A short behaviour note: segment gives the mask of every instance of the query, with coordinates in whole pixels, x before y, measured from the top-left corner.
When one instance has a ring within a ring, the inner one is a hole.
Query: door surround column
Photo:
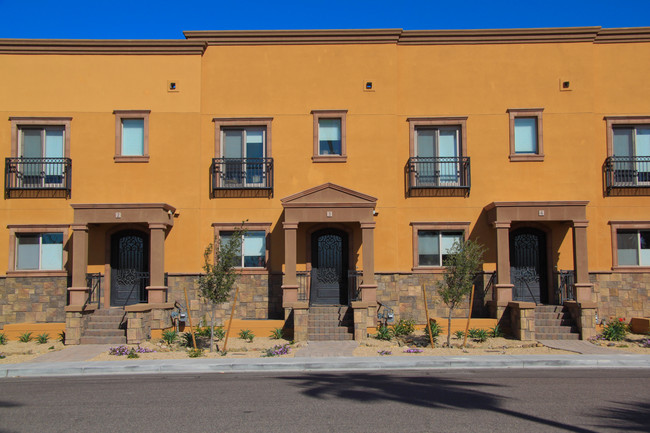
[[[498,304],[507,303],[512,301],[512,291],[514,286],[510,280],[510,254],[509,247],[510,245],[509,234],[511,223],[510,221],[502,221],[493,223],[496,229],[497,257],[497,281],[493,294],[493,298]]]
[[[87,224],[73,224],[69,227],[73,230],[72,241],[72,276],[71,287],[68,288],[69,296],[69,306],[84,306],[89,292],[86,281],[86,277],[88,262],[88,228]]]
[[[283,279],[283,283],[281,287],[283,292],[283,307],[288,308],[298,302],[298,294],[299,286],[297,280],[297,236],[298,222],[284,222],[283,227],[285,238],[285,270]]]
[[[573,221],[573,247],[574,269],[575,276],[574,291],[577,303],[592,302],[593,283],[592,285],[589,280],[588,265],[587,232],[588,221]]]
[[[149,223],[150,234],[149,265],[149,284],[146,288],[149,304],[160,303],[166,302],[167,288],[164,283],[164,249],[166,225],[161,223]]]

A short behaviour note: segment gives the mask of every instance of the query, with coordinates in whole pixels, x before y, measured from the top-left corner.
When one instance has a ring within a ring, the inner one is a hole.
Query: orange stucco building
[[[196,278],[202,270],[204,248],[211,242],[228,239],[244,220],[237,318],[284,321],[297,339],[363,338],[384,311],[425,323],[421,287],[429,287],[433,315],[445,314],[435,292],[445,254],[456,239],[471,238],[487,247],[483,274],[478,277],[473,314],[502,320],[518,338],[538,338],[562,331],[539,321],[547,304],[564,313],[572,335],[592,336],[596,321],[613,316],[650,317],[650,86],[645,78],[650,67],[650,28],[610,29],[586,28],[449,31],[360,30],[288,31],[189,31],[183,40],[155,41],[0,40],[0,78],[5,85],[0,103],[0,147],[5,157],[5,196],[1,207],[0,264],[0,326],[18,323],[66,323],[67,343],[91,341],[93,316],[118,314],[129,343],[171,326],[170,314],[180,302],[199,318],[208,311],[197,294]],[[229,304],[218,313],[225,318]],[[184,289],[191,301],[185,306]]]

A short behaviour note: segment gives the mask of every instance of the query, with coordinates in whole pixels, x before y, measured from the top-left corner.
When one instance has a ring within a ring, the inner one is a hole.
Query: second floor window
[[[149,122],[150,110],[115,110],[116,126],[115,162],[149,162]]]
[[[615,176],[617,182],[636,184],[645,184],[650,183],[650,125],[642,126],[618,126],[612,129],[613,139],[613,152],[615,168]]]
[[[262,127],[249,127],[245,128],[228,128],[222,130],[222,158],[224,158],[224,180],[227,184],[252,186],[257,185],[264,185],[266,177],[266,164],[264,159],[266,156],[266,130]]]
[[[522,109],[508,109],[509,120],[510,161],[543,161],[544,157],[543,146],[543,136],[542,132],[543,128],[542,119],[543,108],[526,108]]]
[[[419,174],[418,176],[419,186],[429,185],[433,186],[441,184],[457,184],[459,181],[459,149],[460,127],[451,127],[436,127],[438,128],[424,127],[416,128],[416,151],[417,163],[419,167]]]
[[[346,120],[347,110],[312,110],[314,125],[313,154],[312,159],[313,162],[346,162],[347,158],[346,131]]]

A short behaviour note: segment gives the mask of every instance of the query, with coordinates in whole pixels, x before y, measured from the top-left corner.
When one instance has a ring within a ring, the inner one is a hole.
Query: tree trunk
[[[215,318],[215,311],[216,307],[213,303],[212,310],[211,319],[210,340],[210,352],[214,352],[214,330],[215,322],[214,324]]]
[[[447,343],[448,347],[451,348],[451,343],[450,345],[451,337],[451,325],[452,313],[453,309],[451,306],[449,309],[448,320],[448,324]]]

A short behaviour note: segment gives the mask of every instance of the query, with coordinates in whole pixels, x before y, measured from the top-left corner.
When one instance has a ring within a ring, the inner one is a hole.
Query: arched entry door
[[[348,273],[348,237],[345,232],[333,229],[325,229],[313,233],[311,238],[312,254],[312,267],[310,300],[311,304],[348,304],[348,297],[347,277]]]
[[[110,290],[111,306],[124,306],[142,302],[146,302],[146,287],[149,283],[149,237],[147,233],[135,230],[124,230],[111,235],[111,267]]]
[[[510,250],[511,282],[514,286],[513,291],[513,300],[518,301],[533,302],[537,304],[548,303],[546,245],[546,237],[544,232],[533,228],[521,228],[510,232]]]

